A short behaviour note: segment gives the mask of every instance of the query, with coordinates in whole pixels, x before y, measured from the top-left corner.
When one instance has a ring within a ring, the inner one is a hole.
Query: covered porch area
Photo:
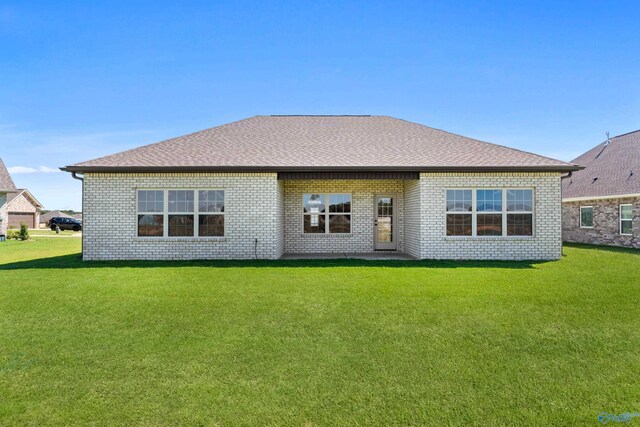
[[[394,260],[399,261],[416,260],[417,258],[405,253],[383,251],[385,252],[359,253],[338,253],[340,252],[332,253],[286,253],[279,259],[288,260],[301,260],[344,259],[351,259],[375,261],[381,261]]]
[[[418,172],[319,172],[315,173],[279,173],[278,178],[283,200],[284,242],[283,259],[325,259],[344,258],[367,259],[414,259],[416,251],[412,251],[419,239],[419,225],[412,221],[413,213],[417,206],[419,176]]]

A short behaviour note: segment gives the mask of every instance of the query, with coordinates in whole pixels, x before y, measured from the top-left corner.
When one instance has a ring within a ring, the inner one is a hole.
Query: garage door
[[[8,226],[11,227],[19,228],[23,221],[29,228],[37,228],[35,222],[35,213],[26,213],[16,212],[18,213],[11,212],[8,216]]]

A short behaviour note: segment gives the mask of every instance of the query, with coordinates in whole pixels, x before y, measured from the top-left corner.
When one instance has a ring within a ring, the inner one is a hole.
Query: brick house
[[[83,258],[89,260],[136,259],[276,259],[287,253],[336,253],[389,251],[407,254],[418,259],[556,259],[561,256],[561,175],[580,169],[575,165],[385,116],[257,116],[196,133],[62,168],[83,180]]]
[[[20,228],[21,223],[25,223],[30,228],[38,228],[40,221],[40,211],[43,207],[41,203],[26,189],[17,189],[17,191],[8,195],[7,202],[8,227]]]
[[[0,161],[0,236],[5,236],[8,225],[8,207],[7,203],[9,196],[16,192],[17,190],[11,177],[1,158]]]
[[[610,138],[572,161],[585,167],[584,169],[573,173],[571,177],[563,181],[563,240],[570,242],[575,242],[640,248],[640,130]]]

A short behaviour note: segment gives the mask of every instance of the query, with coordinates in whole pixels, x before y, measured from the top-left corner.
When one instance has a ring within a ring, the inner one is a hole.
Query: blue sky
[[[523,2],[403,1],[375,2],[213,2],[0,2],[0,156],[11,169],[16,185],[29,188],[47,209],[81,208],[80,183],[55,168],[258,114],[387,114],[472,137],[568,160],[602,141],[607,130],[613,135],[640,129],[640,6],[637,2],[539,1]]]

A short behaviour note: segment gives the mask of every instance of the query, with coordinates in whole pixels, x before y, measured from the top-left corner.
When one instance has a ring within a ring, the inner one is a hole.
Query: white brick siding
[[[404,184],[402,180],[292,180],[284,181],[285,199],[285,253],[303,253],[324,252],[328,253],[349,252],[373,252],[374,216],[374,199],[375,195],[391,194],[396,196],[396,212],[398,239],[398,251],[404,251],[404,224],[403,220]],[[303,197],[304,193],[350,193],[352,197],[351,234],[303,234],[302,230],[303,224]]]
[[[252,174],[248,173],[228,174],[216,173],[154,174],[98,174],[86,173],[84,181],[83,225],[84,229],[83,253],[85,260],[144,259],[252,259],[257,254],[257,258],[274,259],[282,255],[282,230],[281,209],[278,205],[282,193],[275,173]],[[213,188],[225,190],[225,236],[221,238],[151,238],[137,237],[136,190],[140,188],[183,188],[204,189]],[[255,238],[258,242],[256,249]]]
[[[422,173],[420,177],[421,197],[421,257],[432,259],[485,259],[508,260],[544,260],[560,258],[562,250],[561,221],[561,181],[559,173],[491,173],[479,174],[457,173]],[[450,188],[472,188],[474,187],[497,188],[522,187],[530,187],[534,189],[534,235],[530,237],[446,237],[445,191]]]
[[[134,259],[254,259],[254,239],[258,239],[257,258],[277,259],[284,253],[337,252],[373,252],[374,198],[376,194],[392,194],[396,196],[396,209],[398,250],[419,258],[448,259],[558,259],[561,254],[561,194],[560,173],[499,173],[477,174],[453,173],[422,173],[419,180],[294,180],[278,181],[276,173],[103,174],[86,173],[84,184],[84,260]],[[137,238],[136,190],[140,188],[191,188],[196,189],[217,188],[225,190],[225,238]],[[474,187],[496,188],[529,187],[534,189],[534,235],[530,237],[446,237],[445,191],[449,188],[470,188]],[[302,234],[302,197],[304,193],[348,193],[352,195],[351,233],[346,235]]]
[[[423,216],[421,210],[421,196],[420,192],[421,186],[419,180],[407,180],[404,185],[404,199],[405,249],[406,253],[416,258],[421,258],[421,225]]]

